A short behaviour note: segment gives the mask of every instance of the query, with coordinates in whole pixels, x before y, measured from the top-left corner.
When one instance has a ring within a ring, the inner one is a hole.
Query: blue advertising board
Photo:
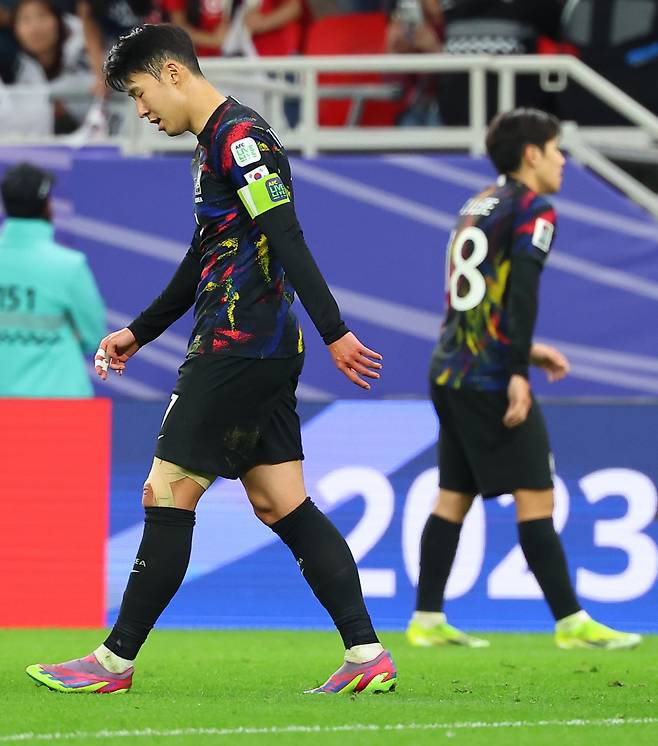
[[[347,537],[358,564],[368,606],[378,629],[403,629],[414,606],[420,534],[437,492],[436,444],[437,422],[429,401],[337,401],[327,404],[301,404],[300,411],[306,460],[304,466],[307,491]],[[603,404],[547,403],[543,406],[557,463],[555,524],[562,536],[575,586],[585,609],[602,621],[629,629],[658,632],[658,551],[656,434],[658,430],[658,404]],[[158,624],[167,627],[205,627],[330,628],[332,623],[306,585],[289,550],[254,516],[239,481],[218,480],[204,496],[198,509],[192,558],[185,582]],[[454,570],[448,585],[446,610],[452,622],[471,630],[550,630],[553,621],[518,546],[512,497],[505,496],[485,502],[477,499],[465,523]],[[112,487],[107,587],[108,624],[115,618],[142,532],[141,488],[150,463],[165,403],[114,402]]]

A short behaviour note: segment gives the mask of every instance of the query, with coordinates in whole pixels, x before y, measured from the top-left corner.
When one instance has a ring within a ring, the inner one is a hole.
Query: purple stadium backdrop
[[[370,397],[426,396],[426,369],[443,305],[444,251],[454,216],[468,196],[493,178],[487,160],[458,156],[330,156],[311,161],[293,159],[297,206],[307,239],[337,298],[348,324],[366,344],[385,355],[385,375]],[[658,395],[658,223],[577,164],[568,164],[564,190],[556,200],[559,233],[543,281],[537,337],[557,343],[572,359],[572,376],[566,381],[550,387],[537,375],[534,382],[536,393],[557,396]],[[87,253],[110,311],[108,326],[118,328],[134,317],[164,286],[187,247],[193,231],[191,181],[188,157],[121,158],[114,150],[36,151],[15,149],[0,152],[0,172],[11,161],[29,157],[51,167],[58,176],[57,228],[60,240]],[[130,375],[103,388],[103,395],[167,399],[186,345],[191,320],[184,318],[134,360]],[[366,396],[336,373],[308,319],[304,324],[308,352],[300,395],[301,399],[362,398]]]

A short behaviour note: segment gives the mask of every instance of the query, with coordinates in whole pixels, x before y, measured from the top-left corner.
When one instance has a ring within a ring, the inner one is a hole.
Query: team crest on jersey
[[[535,226],[532,239],[532,243],[534,246],[547,253],[550,248],[554,231],[554,225],[550,222],[542,218],[537,218],[535,222]]]
[[[246,137],[231,144],[230,148],[237,165],[241,167],[257,162],[262,158],[256,141],[250,137]]]

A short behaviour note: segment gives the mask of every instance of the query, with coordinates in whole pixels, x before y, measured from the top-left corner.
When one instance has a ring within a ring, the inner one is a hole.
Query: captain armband
[[[253,181],[238,190],[238,195],[252,219],[280,205],[290,202],[288,190],[278,174],[271,174],[264,178]]]

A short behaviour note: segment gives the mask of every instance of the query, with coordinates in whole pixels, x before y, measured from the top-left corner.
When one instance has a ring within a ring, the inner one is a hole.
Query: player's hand
[[[507,392],[509,404],[506,412],[503,418],[503,424],[510,429],[519,426],[526,420],[532,404],[529,381],[521,375],[516,374],[511,376],[508,386]]]
[[[378,371],[383,367],[380,361],[384,358],[380,354],[364,346],[353,333],[349,332],[342,337],[328,346],[329,351],[337,368],[353,383],[367,390],[371,388],[370,384],[361,377],[363,376],[373,379],[377,379],[381,376]]]
[[[94,361],[96,373],[102,380],[106,380],[108,375],[108,369],[111,369],[121,375],[125,369],[127,360],[139,350],[139,347],[132,332],[127,327],[107,335],[100,343]]]
[[[569,373],[570,367],[568,359],[558,350],[551,346],[539,343],[533,343],[530,352],[530,360],[531,364],[545,370],[549,382],[554,382],[562,379]]]

